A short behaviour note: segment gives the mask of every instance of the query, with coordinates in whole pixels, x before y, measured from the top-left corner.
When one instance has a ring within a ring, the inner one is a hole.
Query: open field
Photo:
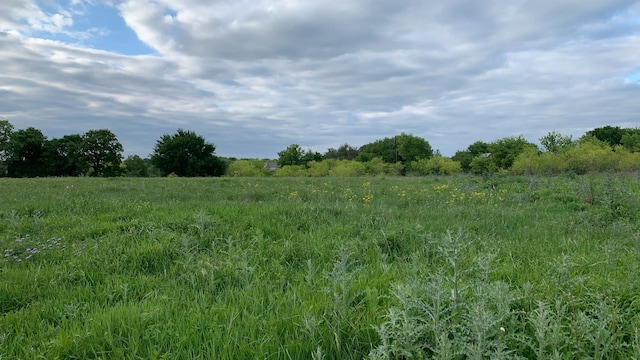
[[[0,358],[5,359],[264,359],[438,358],[443,359],[562,358],[640,359],[640,179],[636,176],[533,177],[319,178],[162,178],[130,179],[126,178],[0,179],[0,312]]]

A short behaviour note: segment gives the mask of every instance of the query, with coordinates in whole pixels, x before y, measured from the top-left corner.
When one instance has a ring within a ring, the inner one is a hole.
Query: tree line
[[[174,134],[165,134],[157,142],[150,158],[143,159],[136,155],[122,159],[123,147],[115,135],[108,129],[91,130],[83,134],[72,134],[57,138],[49,139],[38,129],[32,127],[16,130],[8,120],[0,120],[0,177],[6,177],[85,176],[104,177],[127,176],[143,177],[150,176],[220,176],[224,174],[227,164],[215,155],[215,145],[206,142],[204,138],[191,131],[179,130]]]
[[[589,172],[640,170],[640,129],[606,126],[590,130],[577,140],[553,131],[539,139],[541,148],[520,136],[502,138],[492,142],[477,141],[450,157],[443,156],[422,138],[406,133],[373,141],[358,148],[345,143],[337,148],[330,148],[324,154],[293,144],[278,153],[278,160],[222,158],[215,155],[216,146],[194,132],[180,129],[175,134],[164,134],[157,141],[150,157],[144,159],[135,154],[123,159],[123,146],[109,129],[91,130],[83,134],[66,135],[60,138],[47,139],[41,131],[32,127],[16,130],[8,120],[0,120],[0,177],[88,176],[112,177],[117,176],[145,177],[152,176],[344,176],[381,175],[443,175],[461,173],[483,174],[500,172],[518,174],[555,174],[567,172],[582,174]]]

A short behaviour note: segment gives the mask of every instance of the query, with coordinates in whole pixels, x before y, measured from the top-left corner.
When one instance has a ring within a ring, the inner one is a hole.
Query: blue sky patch
[[[38,37],[70,43],[78,43],[84,46],[107,51],[128,55],[154,54],[154,50],[139,40],[135,32],[128,27],[116,8],[101,4],[83,6],[81,9],[84,15],[73,14],[73,26],[66,29],[66,33],[59,33],[55,34],[42,31],[38,31],[33,34]],[[43,4],[40,9],[47,14],[51,15],[60,12],[57,8]],[[70,9],[69,2],[65,2],[63,8]]]
[[[633,83],[640,82],[640,70],[637,71],[629,75],[625,78],[625,82],[629,83]]]
[[[138,55],[155,53],[152,49],[138,39],[136,35],[125,23],[123,19],[115,8],[103,5],[97,5],[88,8],[85,17],[77,18],[75,26],[76,30],[84,30],[95,29],[98,33],[83,42],[86,45],[95,48],[119,53],[129,55]]]

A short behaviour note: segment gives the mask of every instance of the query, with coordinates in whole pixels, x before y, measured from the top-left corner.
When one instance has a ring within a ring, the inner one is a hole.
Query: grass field
[[[0,179],[0,307],[0,359],[386,359],[431,358],[446,359],[557,358],[640,359],[640,179],[636,176],[533,177],[321,178],[234,178]]]

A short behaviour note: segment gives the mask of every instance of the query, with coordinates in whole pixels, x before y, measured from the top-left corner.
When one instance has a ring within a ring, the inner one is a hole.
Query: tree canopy
[[[377,157],[381,158],[385,163],[391,163],[400,162],[404,164],[423,159],[427,159],[433,156],[433,150],[430,145],[425,139],[409,134],[402,133],[394,137],[381,139],[368,144],[363,145],[359,150],[358,160],[363,161],[369,161]]]
[[[91,165],[90,176],[115,176],[120,175],[120,166],[122,158],[123,147],[114,134],[109,129],[102,129],[100,130],[92,130],[87,132],[84,137],[84,145],[85,153]]]
[[[9,154],[7,161],[7,172],[9,177],[34,177],[46,175],[44,158],[46,138],[41,131],[32,127],[28,128],[15,131],[11,135],[7,146]]]
[[[212,143],[207,143],[204,138],[192,131],[186,131],[182,129],[178,129],[176,133],[172,135],[168,134],[163,135],[156,143],[151,159],[153,165],[157,167],[164,176],[171,174],[185,177],[208,176],[220,176],[224,174],[225,168],[225,163],[215,156],[215,147]]]
[[[539,139],[539,140],[545,151],[555,153],[570,149],[576,145],[576,143],[571,136],[565,136],[556,131],[552,131]]]
[[[55,138],[48,141],[46,145],[46,152],[47,174],[54,176],[79,176],[88,173],[90,166],[88,157],[85,151],[87,145],[82,135],[78,134],[66,135],[59,139]]]
[[[356,159],[359,153],[359,150],[345,143],[336,149],[334,148],[329,148],[323,157],[325,159],[348,160],[352,160]]]

